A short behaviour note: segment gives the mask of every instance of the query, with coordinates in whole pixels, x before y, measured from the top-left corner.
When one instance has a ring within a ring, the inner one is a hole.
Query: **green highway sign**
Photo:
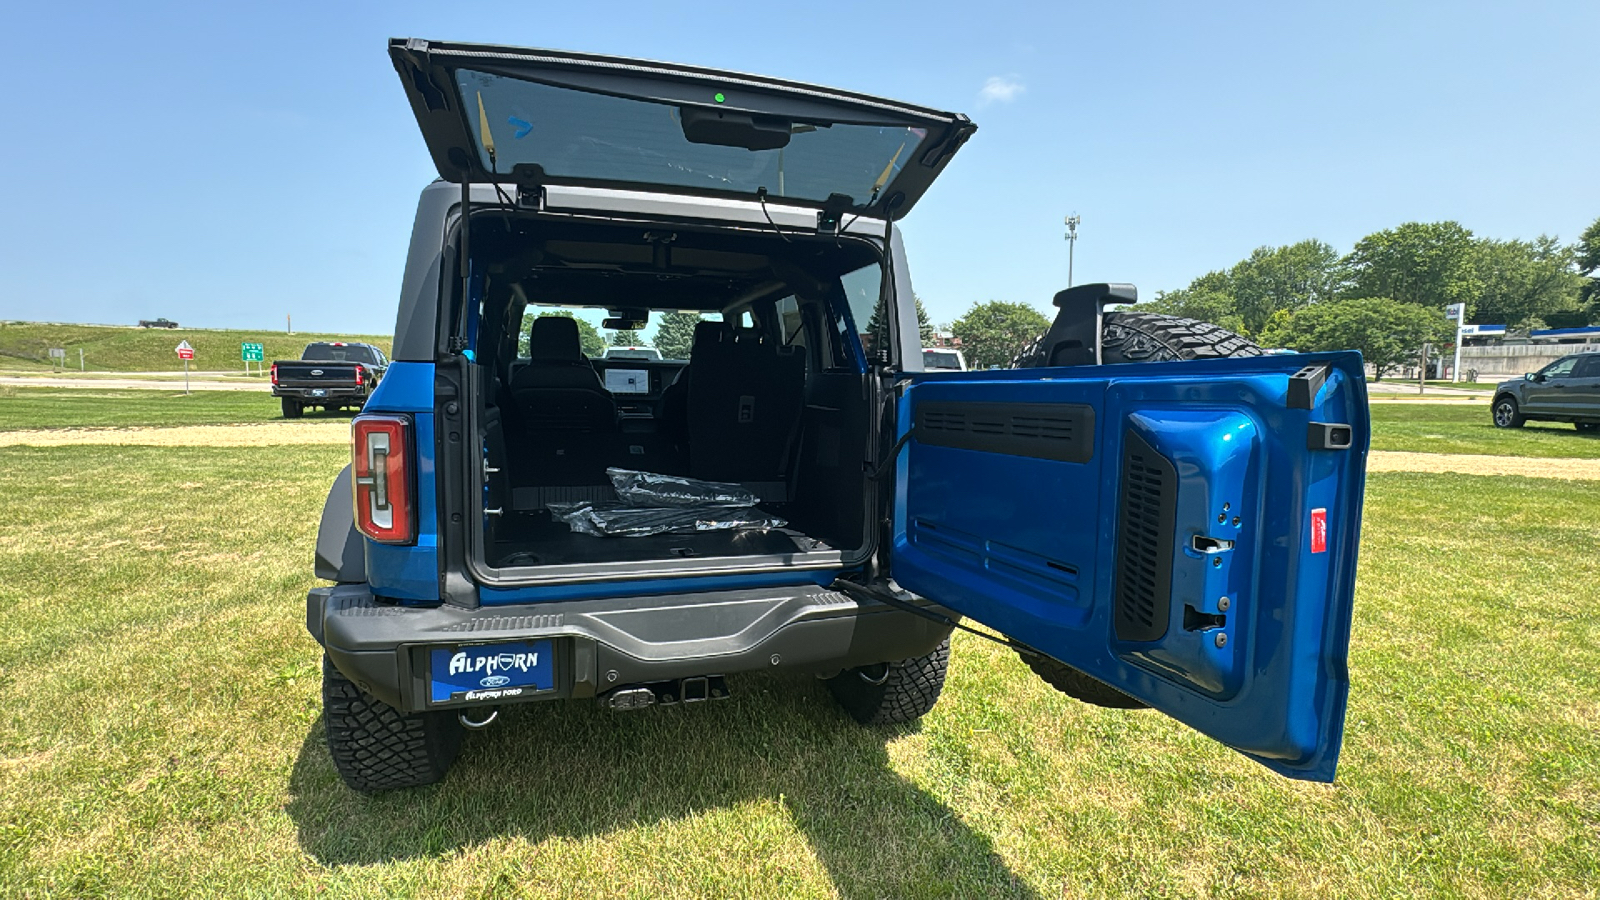
[[[253,361],[264,361],[264,348],[262,343],[241,343],[241,359],[246,362]]]

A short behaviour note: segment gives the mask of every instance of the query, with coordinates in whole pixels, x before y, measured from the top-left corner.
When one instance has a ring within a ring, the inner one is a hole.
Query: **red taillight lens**
[[[354,514],[357,527],[367,538],[383,543],[411,543],[415,538],[412,481],[410,423],[405,417],[373,415],[354,418],[352,425],[352,475]]]
[[[277,363],[272,363],[270,370],[270,379],[273,386],[278,386],[278,374]]]
[[[364,379],[364,367],[360,364],[355,365],[355,384],[358,386],[362,386]]]

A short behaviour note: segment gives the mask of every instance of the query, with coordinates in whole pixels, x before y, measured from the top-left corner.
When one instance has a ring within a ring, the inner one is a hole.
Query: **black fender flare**
[[[364,541],[354,525],[350,466],[346,465],[336,478],[325,501],[316,541],[314,571],[316,577],[340,583],[366,582]]]

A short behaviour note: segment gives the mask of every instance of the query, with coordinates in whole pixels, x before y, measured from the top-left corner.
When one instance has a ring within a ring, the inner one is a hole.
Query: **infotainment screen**
[[[648,370],[621,369],[605,369],[605,386],[610,392],[618,394],[642,394],[649,393],[649,385]]]

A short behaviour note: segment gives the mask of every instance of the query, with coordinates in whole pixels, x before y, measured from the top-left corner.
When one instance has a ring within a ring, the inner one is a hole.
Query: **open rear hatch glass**
[[[786,203],[880,217],[905,215],[976,127],[964,116],[806,84],[695,67],[575,53],[394,38],[389,49],[441,178],[455,182],[515,182],[526,185],[565,184],[781,200]]]

